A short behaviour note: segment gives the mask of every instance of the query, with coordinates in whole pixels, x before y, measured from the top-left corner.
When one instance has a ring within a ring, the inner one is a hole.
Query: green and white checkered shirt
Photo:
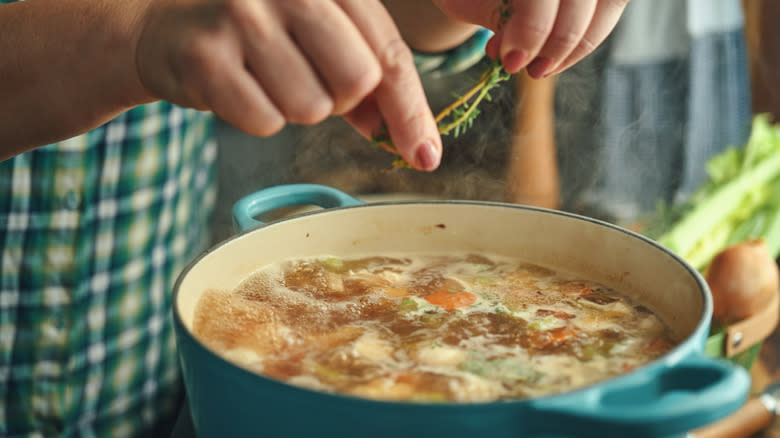
[[[176,416],[182,394],[170,314],[172,285],[181,269],[208,244],[208,227],[214,199],[216,144],[211,140],[212,115],[157,102],[131,110],[98,129],[56,145],[45,146],[0,163],[0,436],[27,437],[77,436],[96,437],[151,436],[158,422]]]

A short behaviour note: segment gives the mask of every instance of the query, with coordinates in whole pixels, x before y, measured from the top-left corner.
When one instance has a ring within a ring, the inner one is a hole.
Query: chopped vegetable
[[[417,302],[412,299],[408,297],[406,297],[401,300],[400,305],[400,310],[403,312],[408,312],[417,310],[419,306],[418,306]]]
[[[744,242],[728,247],[713,258],[706,275],[706,279],[711,290],[713,298],[713,319],[716,323],[727,325],[742,320],[760,312],[767,306],[778,292],[778,268],[775,260],[771,257],[765,244],[760,239]]]
[[[596,356],[609,357],[610,354],[616,343],[615,341],[609,341],[598,338],[582,346],[577,356],[586,361],[593,360]]]
[[[522,360],[502,359],[495,359],[489,360],[473,355],[473,357],[466,361],[460,363],[457,368],[462,371],[486,378],[533,382],[537,382],[543,377],[542,373],[525,364]]]
[[[440,290],[426,297],[426,301],[443,309],[448,310],[453,310],[457,308],[466,307],[476,302],[478,297],[472,293],[463,291]]]
[[[548,315],[536,320],[529,324],[528,328],[532,330],[542,330],[540,331],[549,330],[560,326],[565,323],[560,319],[552,315]]]
[[[321,265],[326,269],[332,272],[342,272],[344,268],[344,262],[341,258],[330,257],[325,259],[320,260]]]
[[[544,350],[544,349],[555,348],[571,340],[575,339],[578,335],[577,331],[571,327],[564,326],[544,331],[529,331],[529,339],[533,347]]]

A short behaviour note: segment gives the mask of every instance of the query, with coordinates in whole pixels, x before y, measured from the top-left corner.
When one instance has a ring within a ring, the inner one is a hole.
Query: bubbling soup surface
[[[667,353],[676,343],[670,329],[649,309],[625,295],[597,283],[510,258],[469,254],[459,255],[424,254],[409,256],[371,256],[349,259],[332,256],[291,260],[263,267],[232,291],[207,290],[196,305],[192,331],[204,344],[232,362],[263,375],[306,388],[374,399],[428,402],[477,402],[535,397],[568,391],[624,373]]]

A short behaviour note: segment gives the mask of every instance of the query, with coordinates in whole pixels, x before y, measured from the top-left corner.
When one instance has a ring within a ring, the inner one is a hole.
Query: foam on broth
[[[663,355],[677,343],[668,327],[649,308],[604,285],[503,256],[420,254],[359,257],[346,260],[333,256],[298,259],[265,266],[232,291],[206,290],[196,305],[192,330],[203,343],[234,363],[261,374],[307,388],[384,400],[473,402],[542,396],[567,391],[622,374]]]

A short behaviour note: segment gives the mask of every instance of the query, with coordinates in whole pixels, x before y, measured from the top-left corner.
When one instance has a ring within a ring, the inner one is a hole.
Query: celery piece
[[[419,307],[416,301],[408,297],[404,297],[401,301],[399,306],[399,310],[402,312],[409,312],[416,311]]]
[[[560,325],[561,320],[554,316],[550,315],[537,319],[531,323],[528,327],[528,329],[536,331],[546,331],[551,329],[556,328]]]
[[[752,217],[771,204],[777,205],[776,209],[780,210],[780,203],[776,203],[778,182],[780,175],[780,127],[770,125],[765,114],[754,117],[750,139],[742,149],[732,147],[712,158],[707,164],[710,178],[692,198],[690,209],[669,229],[656,240],[684,258],[699,270],[705,269],[711,258],[746,230],[739,226],[756,219]],[[759,235],[750,236],[754,238],[772,236],[772,254],[776,256],[780,246],[780,217],[770,214],[775,220],[770,220]],[[755,230],[751,230],[749,234],[755,234]]]
[[[344,262],[341,258],[330,257],[320,261],[321,265],[326,269],[332,272],[337,272],[335,273],[341,272],[344,268]]]

